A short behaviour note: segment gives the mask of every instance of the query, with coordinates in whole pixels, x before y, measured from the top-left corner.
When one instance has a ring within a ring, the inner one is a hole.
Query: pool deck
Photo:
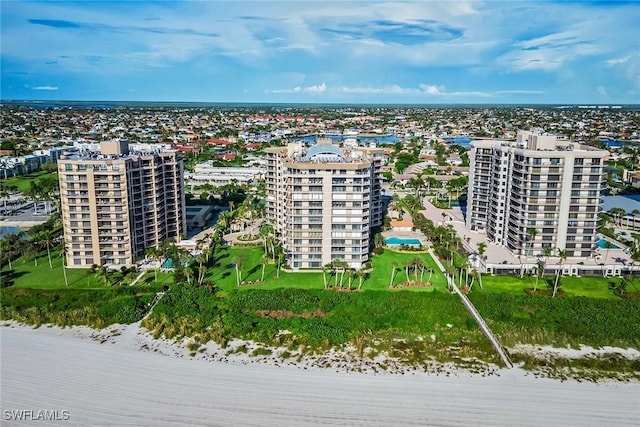
[[[523,264],[534,269],[539,258],[534,256],[522,257],[515,256],[504,247],[494,244],[488,240],[485,233],[481,233],[467,229],[462,211],[458,206],[450,209],[441,209],[424,200],[424,208],[421,212],[436,225],[451,225],[462,240],[463,244],[470,253],[477,251],[478,244],[483,242],[486,244],[485,257],[485,265],[508,265],[519,266]],[[607,240],[611,240],[619,249],[609,249],[599,248],[595,250],[593,256],[587,258],[579,257],[569,257],[562,264],[564,269],[577,268],[581,266],[597,267],[604,263],[613,271],[633,265],[633,261],[625,251],[625,245],[620,242],[606,237]],[[547,267],[560,265],[560,258],[551,256],[547,261]],[[396,232],[389,232],[389,235],[394,235],[400,237],[406,237]]]

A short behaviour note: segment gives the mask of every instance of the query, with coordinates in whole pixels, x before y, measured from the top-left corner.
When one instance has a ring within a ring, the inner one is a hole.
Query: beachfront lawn
[[[431,278],[432,288],[426,288],[419,287],[413,288],[405,288],[408,290],[425,290],[430,291],[434,289],[444,290],[446,286],[446,279],[434,261],[428,253],[413,253],[409,252],[403,253],[385,249],[384,254],[373,256],[372,263],[374,268],[370,278],[365,284],[368,289],[373,289],[380,290],[389,288],[393,263],[397,264],[398,269],[393,283],[396,287],[407,281],[406,272],[404,263],[412,260],[417,257],[421,259],[426,263],[428,267],[425,271],[423,278],[425,282],[429,279],[429,268],[433,269],[433,274]],[[412,281],[416,279],[410,268],[409,276]],[[419,269],[418,274],[418,281],[421,273]]]
[[[12,265],[13,269],[9,271],[8,264],[2,270],[1,282],[4,288],[6,283],[11,283],[10,287],[14,288],[48,289],[62,289],[66,288],[62,266],[62,258],[57,250],[51,252],[53,269],[50,268],[46,251],[42,251],[38,257],[36,266],[33,258],[13,260]],[[66,271],[69,288],[74,289],[104,289],[108,287],[102,277],[86,268],[67,268]],[[119,270],[109,271],[109,280],[110,284],[124,283],[128,284],[136,278],[139,273],[134,273],[125,278]],[[154,271],[150,270],[134,286],[145,285],[155,285]],[[158,284],[173,284],[173,275],[169,273],[158,272]]]
[[[213,263],[204,281],[212,281],[218,286],[226,290],[237,288],[237,280],[234,259],[239,258],[241,265],[241,280],[247,282],[253,282],[260,281],[262,277],[262,265],[261,261],[264,250],[260,247],[246,248],[238,247],[220,247],[213,258]],[[432,281],[433,287],[424,287],[406,288],[413,291],[431,291],[435,289],[444,290],[446,283],[444,277],[431,257],[424,253],[400,253],[387,250],[381,255],[372,258],[373,270],[363,282],[362,291],[389,289],[392,265],[395,261],[398,265],[394,281],[396,286],[406,281],[406,274],[403,266],[405,262],[417,257],[423,259],[434,271]],[[324,281],[322,272],[289,272],[281,270],[278,278],[275,264],[270,262],[265,266],[264,277],[264,282],[259,285],[243,285],[240,289],[254,289],[258,287],[262,289],[293,288],[306,289],[324,289]],[[326,272],[327,281],[331,277],[330,284],[335,284],[336,276]],[[357,288],[360,279],[355,278],[352,284],[352,288]],[[428,269],[424,275],[424,280],[428,280],[429,274]],[[342,286],[346,287],[348,280],[345,276]]]
[[[594,298],[618,298],[610,288],[611,285],[620,281],[620,278],[614,277],[605,278],[601,277],[585,277],[563,276],[560,289],[565,296],[582,296]],[[523,294],[526,289],[530,289],[534,287],[536,281],[535,277],[501,276],[495,276],[483,275],[482,279],[484,287],[481,291],[479,286],[474,285],[473,292],[496,293],[505,293],[517,295]],[[555,276],[550,275],[538,280],[538,289],[548,289],[546,280],[554,280]],[[636,278],[634,283],[639,288],[638,280]]]

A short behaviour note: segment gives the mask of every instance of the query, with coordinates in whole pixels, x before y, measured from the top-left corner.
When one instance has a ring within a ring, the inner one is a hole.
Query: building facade
[[[499,141],[475,141],[471,143],[466,225],[471,230],[484,231],[490,240],[509,249],[516,256],[540,256],[551,251],[551,255],[556,255],[559,248],[567,251],[567,257],[588,257],[592,255],[597,241],[597,224],[603,192],[606,187],[604,160],[608,155],[607,151],[566,141],[558,141],[555,136],[521,132],[515,142]]]
[[[283,246],[287,262],[292,269],[320,268],[334,260],[346,261],[351,268],[359,269],[368,260],[372,238],[372,229],[382,225],[383,211],[380,184],[380,175],[384,151],[373,148],[363,148],[341,149],[324,141],[307,149],[300,143],[290,144],[286,147],[269,148],[265,150],[267,155],[266,185],[267,189],[267,218],[273,222],[277,234]]]
[[[185,201],[183,183],[183,164],[176,151],[158,149],[152,145],[145,151],[129,151],[128,143],[120,141],[102,142],[100,151],[85,151],[59,158],[58,166],[65,245],[67,249],[66,264],[70,267],[86,267],[94,265],[120,266],[133,264],[135,258],[144,256],[145,249],[153,247],[168,238],[179,240],[181,235],[186,232]]]

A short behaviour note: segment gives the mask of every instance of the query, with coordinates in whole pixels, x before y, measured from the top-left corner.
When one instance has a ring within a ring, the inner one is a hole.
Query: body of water
[[[606,245],[607,241],[607,239],[601,238],[596,243],[596,245],[600,248],[607,249]],[[612,242],[611,243],[610,241],[611,245],[609,249],[619,249],[621,248]]]
[[[627,141],[607,140],[601,140],[601,142],[605,144],[607,148],[618,148],[622,147],[626,145],[633,145],[638,143],[636,143]]]
[[[13,226],[0,226],[0,238],[11,234],[16,234],[20,232],[20,228]]]
[[[373,142],[383,145],[390,144],[395,144],[400,141],[396,135],[392,135],[356,136],[325,135],[309,135],[293,139],[296,141],[302,141],[306,143],[316,143],[318,137],[331,139],[334,142],[342,142],[346,139],[356,139],[360,145],[368,145]]]
[[[452,144],[460,145],[464,147],[469,147],[470,143],[473,140],[467,137],[453,137],[451,138],[445,138],[445,141]]]
[[[421,243],[420,239],[414,238],[406,238],[394,237],[390,237],[383,240],[386,245],[392,246],[399,245],[420,245]]]

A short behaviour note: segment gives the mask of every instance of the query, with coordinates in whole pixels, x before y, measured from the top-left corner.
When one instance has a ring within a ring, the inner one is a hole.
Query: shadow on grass
[[[27,274],[27,272],[23,271],[17,271],[14,269],[3,272],[0,276],[0,288],[6,288],[14,285],[15,280]]]

